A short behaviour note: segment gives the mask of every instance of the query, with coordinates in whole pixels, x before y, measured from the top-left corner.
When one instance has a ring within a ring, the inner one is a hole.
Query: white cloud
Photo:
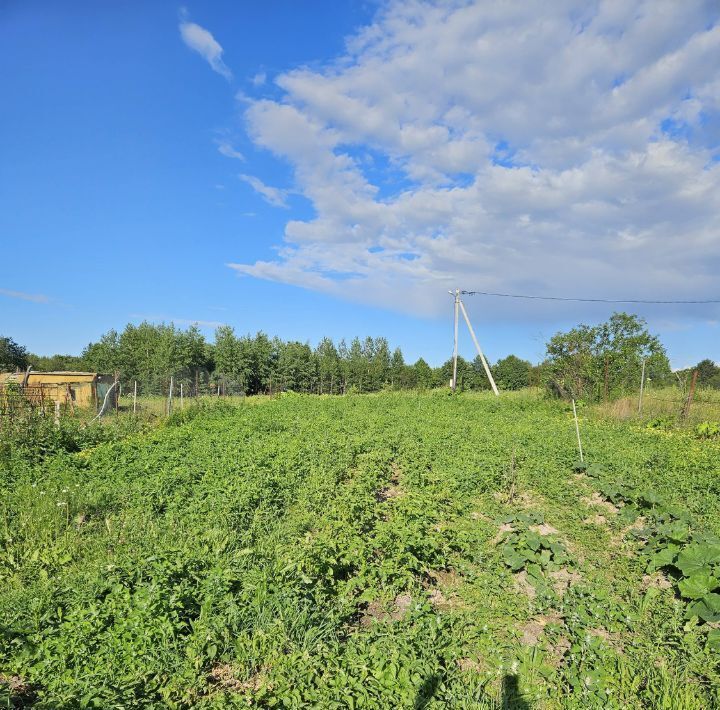
[[[0,288],[0,295],[16,299],[37,303],[47,303],[50,301],[49,297],[41,294],[32,294],[8,289]]]
[[[284,94],[280,100],[242,98],[251,140],[292,165],[297,190],[312,202],[316,216],[308,220],[289,220],[276,259],[231,266],[241,273],[425,314],[445,308],[444,292],[452,286],[491,291],[620,298],[711,298],[718,293],[716,274],[720,271],[720,79],[720,30],[713,1],[616,0],[511,3],[490,0],[474,4],[390,3],[372,23],[347,42],[347,53],[322,69],[298,68],[276,79]],[[542,312],[544,305],[494,301],[490,305],[500,314]]]
[[[257,72],[252,78],[252,84],[257,87],[263,85],[267,81],[267,76],[265,72]]]
[[[194,23],[182,20],[179,26],[180,33],[183,40],[187,46],[201,55],[208,63],[213,70],[228,80],[232,79],[232,74],[229,68],[225,64],[222,59],[223,49],[210,32],[204,28]]]
[[[239,178],[251,186],[256,192],[262,196],[265,201],[274,206],[287,208],[287,191],[267,185],[258,178],[254,176],[244,174],[240,174]]]
[[[217,145],[218,147],[218,152],[224,156],[229,158],[236,159],[241,161],[245,161],[245,156],[240,152],[235,149],[229,142],[225,141],[218,141]]]

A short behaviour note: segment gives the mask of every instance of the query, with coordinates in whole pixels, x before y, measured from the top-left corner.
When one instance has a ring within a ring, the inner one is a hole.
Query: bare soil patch
[[[582,576],[577,572],[573,572],[564,568],[552,571],[547,574],[551,578],[553,587],[558,596],[563,596],[567,589],[581,580]]]
[[[461,671],[468,672],[483,673],[488,672],[489,666],[481,660],[478,660],[466,657],[466,658],[459,659],[455,662]]]
[[[491,542],[494,546],[500,543],[504,537],[506,533],[512,532],[513,528],[512,524],[508,523],[504,523],[499,527],[496,535]]]
[[[555,535],[560,532],[552,526],[545,523],[536,525],[532,525],[529,529],[539,535],[546,536],[551,535]]]
[[[532,600],[537,596],[537,591],[533,585],[529,582],[527,573],[523,570],[514,575],[514,586],[517,591]]]
[[[645,590],[653,587],[659,589],[670,589],[673,585],[671,581],[664,575],[660,572],[656,572],[644,575],[642,579],[642,586]]]
[[[562,614],[554,612],[547,615],[539,615],[530,620],[520,629],[522,634],[522,641],[524,645],[536,645],[545,628],[549,624],[564,624]]]
[[[369,603],[360,620],[360,625],[364,627],[369,627],[374,622],[386,622],[401,620],[411,606],[412,602],[412,596],[408,593],[401,593],[394,599],[392,609],[388,610],[385,604],[380,600],[376,600]]]
[[[241,680],[235,675],[235,670],[231,664],[216,664],[210,671],[208,677],[211,682],[218,688],[228,691],[238,693],[246,693],[257,692],[262,686],[264,682],[264,672],[260,670],[251,675],[249,679]]]
[[[592,495],[581,498],[581,500],[586,506],[591,507],[599,508],[609,514],[616,515],[619,511],[619,507],[605,499],[596,491],[592,493]]]

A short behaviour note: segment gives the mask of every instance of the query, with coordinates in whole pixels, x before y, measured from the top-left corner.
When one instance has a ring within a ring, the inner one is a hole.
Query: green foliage
[[[702,386],[706,386],[718,389],[720,386],[720,367],[713,361],[709,359],[704,359],[696,365],[694,369],[698,371],[698,377],[697,382]]]
[[[12,372],[17,369],[22,370],[26,369],[28,365],[28,355],[27,350],[16,342],[10,337],[4,336],[0,336],[0,372]]]
[[[232,708],[245,707],[495,708],[516,706],[569,708],[714,707],[720,677],[713,624],[717,603],[717,441],[603,422],[582,423],[589,459],[582,480],[568,473],[575,456],[573,424],[562,404],[510,393],[498,401],[490,394],[384,393],[368,397],[315,397],[293,394],[184,409],[151,431],[108,432],[107,439],[49,448],[42,456],[18,456],[0,475],[0,696],[16,706],[30,697],[37,708],[106,707]],[[585,523],[581,486],[592,486],[621,509],[608,531]],[[679,578],[673,590],[644,589],[643,576],[653,560],[656,567]],[[622,548],[615,541],[634,521],[638,549]],[[534,591],[533,597],[516,586],[522,574]]]
[[[492,369],[493,374],[499,388],[507,390],[518,390],[530,385],[532,366],[530,362],[521,359],[514,355],[510,355],[505,358],[498,361]]]
[[[606,383],[608,396],[616,396],[639,389],[643,358],[646,363],[646,379],[656,382],[662,382],[670,376],[670,367],[664,348],[657,337],[649,333],[644,320],[636,316],[623,313],[616,313],[606,322],[594,327],[581,325],[565,333],[558,333],[547,343],[547,358],[544,369],[546,385],[553,394],[564,397],[597,400],[604,395]]]
[[[695,427],[695,432],[698,437],[704,439],[720,438],[720,422],[702,422]]]

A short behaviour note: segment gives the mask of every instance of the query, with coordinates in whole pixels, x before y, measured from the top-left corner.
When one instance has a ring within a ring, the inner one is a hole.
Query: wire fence
[[[69,385],[46,384],[16,385],[0,385],[0,417],[12,418],[36,414],[61,413],[69,411],[74,413],[76,405],[76,390]]]

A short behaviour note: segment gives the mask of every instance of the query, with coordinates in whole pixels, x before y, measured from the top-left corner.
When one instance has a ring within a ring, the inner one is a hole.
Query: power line
[[[674,304],[687,305],[691,304],[695,305],[700,304],[720,304],[720,299],[698,300],[661,300],[639,299],[613,299],[591,298],[559,297],[548,296],[526,295],[502,293],[478,291],[461,290],[460,293],[464,295],[478,295],[518,299],[556,301],[577,302],[607,303],[624,304]]]

